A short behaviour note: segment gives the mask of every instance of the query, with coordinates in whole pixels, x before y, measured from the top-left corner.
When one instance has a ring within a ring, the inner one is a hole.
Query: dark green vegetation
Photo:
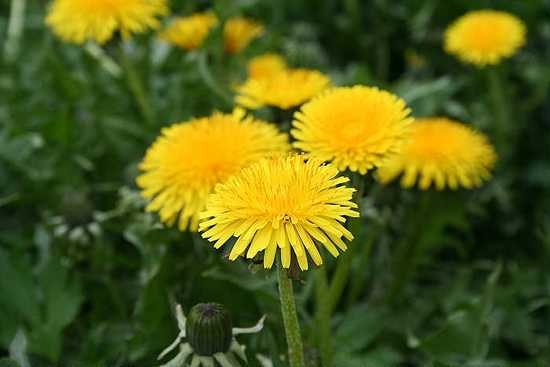
[[[281,51],[293,65],[315,67],[329,73],[337,85],[360,83],[388,88],[406,99],[417,116],[445,115],[468,122],[491,136],[497,109],[506,109],[507,136],[498,147],[500,158],[493,180],[478,190],[450,192],[402,190],[396,184],[382,188],[369,177],[361,221],[353,224],[357,238],[351,245],[351,278],[333,298],[334,313],[330,327],[336,367],[443,366],[545,367],[550,364],[550,99],[550,2],[546,0],[516,1],[364,1],[220,1],[213,4],[220,17],[241,13],[263,20],[269,32],[241,54],[231,58],[221,55],[220,34],[214,33],[200,54],[186,54],[175,49],[163,56],[154,37],[141,36],[121,48],[117,39],[105,48],[126,70],[121,78],[111,76],[80,47],[60,43],[43,25],[44,1],[32,0],[27,8],[24,32],[16,61],[0,58],[0,356],[11,355],[34,366],[149,366],[178,333],[172,310],[176,301],[187,311],[198,302],[220,302],[232,311],[235,325],[250,326],[267,313],[266,327],[261,333],[242,337],[252,366],[257,352],[271,357],[276,366],[286,366],[279,358],[286,350],[274,274],[241,262],[230,263],[197,236],[161,226],[154,215],[146,214],[134,183],[139,160],[162,126],[219,109],[229,111],[228,85],[243,75],[246,58],[264,51]],[[504,9],[522,18],[528,27],[528,45],[493,71],[500,73],[500,98],[490,94],[488,71],[465,65],[442,51],[442,32],[447,24],[474,6]],[[298,285],[298,303],[308,359],[313,367],[319,356],[313,280],[314,271],[303,274],[303,285]],[[183,14],[210,6],[208,1],[173,1],[172,11]],[[10,3],[0,2],[0,41],[4,44]],[[326,256],[326,271],[333,274],[337,261]],[[269,119],[271,110],[258,112]],[[0,360],[0,366],[11,366],[10,362]]]

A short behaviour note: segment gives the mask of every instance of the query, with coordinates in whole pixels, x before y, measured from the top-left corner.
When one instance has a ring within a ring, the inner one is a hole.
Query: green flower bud
[[[225,353],[229,350],[232,338],[232,319],[230,313],[223,305],[215,303],[201,303],[194,306],[189,313],[186,324],[186,335],[189,343],[197,355],[206,356],[210,356],[218,352]]]

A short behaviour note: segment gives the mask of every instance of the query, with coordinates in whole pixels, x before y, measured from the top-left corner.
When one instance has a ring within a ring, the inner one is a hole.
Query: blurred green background
[[[496,107],[488,90],[487,71],[463,64],[442,50],[442,32],[449,23],[470,9],[488,8],[507,10],[524,20],[528,30],[528,43],[516,56],[498,66],[510,124],[505,142],[498,149],[500,160],[492,180],[477,191],[427,192],[400,189],[397,184],[381,188],[371,177],[363,207],[362,234],[352,244],[363,248],[352,261],[352,279],[345,287],[331,324],[337,367],[440,366],[550,367],[550,76],[550,1],[383,0],[171,1],[174,15],[212,8],[222,18],[243,13],[264,23],[268,32],[238,56],[220,56],[221,40],[215,33],[198,54],[167,48],[151,34],[137,37],[121,46],[117,39],[104,47],[115,60],[132,66],[133,72],[114,78],[80,47],[61,43],[43,24],[46,1],[28,0],[19,53],[12,59],[3,52],[0,62],[0,356],[12,356],[22,366],[157,366],[156,356],[177,334],[172,305],[181,303],[185,311],[199,301],[218,301],[232,310],[237,326],[251,325],[266,313],[266,328],[259,334],[239,338],[246,345],[251,365],[257,365],[256,353],[271,357],[275,366],[286,366],[281,357],[286,349],[273,274],[243,263],[229,263],[196,235],[162,227],[155,215],[147,214],[134,184],[138,163],[162,126],[217,110],[230,111],[229,86],[244,77],[246,60],[262,52],[280,52],[292,65],[317,68],[329,74],[337,85],[368,84],[390,89],[408,101],[415,116],[445,115],[470,124],[490,135]],[[308,358],[314,366],[317,356],[310,272],[303,276],[298,302]],[[0,1],[0,44],[4,45],[11,1]],[[135,101],[135,77],[145,85],[142,102]],[[399,248],[414,241],[416,251],[403,254]],[[223,62],[208,64],[201,55],[221,57]],[[335,261],[329,260],[326,269],[332,273]],[[150,105],[149,117],[140,103]],[[271,110],[258,111],[269,119]],[[418,213],[427,199],[431,205]]]

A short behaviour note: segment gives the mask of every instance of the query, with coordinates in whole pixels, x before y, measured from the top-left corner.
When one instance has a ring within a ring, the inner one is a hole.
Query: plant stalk
[[[302,344],[301,332],[298,319],[292,281],[285,270],[280,263],[278,269],[279,294],[286,337],[288,350],[289,366],[292,367],[304,367],[303,342]]]
[[[126,77],[128,87],[133,95],[140,112],[148,126],[155,126],[155,121],[154,112],[147,95],[146,90],[140,77],[134,66],[122,46],[119,51],[120,61]]]
[[[495,143],[498,152],[501,153],[507,142],[508,132],[510,128],[510,112],[509,105],[502,80],[502,77],[497,67],[489,67],[487,71],[490,97],[493,111],[494,119],[493,131],[494,135]]]
[[[209,67],[207,60],[207,54],[204,52],[199,52],[196,59],[198,71],[205,85],[226,104],[230,107],[234,104],[232,96],[225,91],[223,87],[219,84],[212,74]]]
[[[430,201],[431,196],[429,192],[423,192],[412,216],[409,216],[409,222],[404,237],[398,244],[394,254],[394,260],[392,270],[393,278],[389,288],[388,297],[388,301],[392,303],[398,300],[405,286],[414,273],[417,265],[417,259],[422,247],[422,228],[430,223],[429,215]],[[424,226],[419,223],[421,220]]]
[[[7,34],[4,47],[5,57],[8,62],[12,62],[15,61],[19,53],[21,36],[22,36],[25,17],[26,0],[12,0],[11,4],[9,21],[7,29]]]
[[[351,269],[351,264],[357,250],[357,244],[362,236],[362,228],[364,224],[358,219],[353,219],[348,222],[356,238],[353,243],[337,262],[336,269],[330,283],[327,297],[327,301],[329,309],[329,315],[331,315],[338,304],[344,289],[348,282]],[[352,175],[352,186],[357,189],[356,200],[360,212],[361,208],[361,202],[365,188],[365,180],[363,176],[357,173]]]
[[[101,67],[113,77],[118,78],[122,75],[123,72],[119,65],[107,54],[101,46],[94,42],[89,42],[85,44],[84,49],[92,58],[96,60]]]
[[[315,278],[316,302],[316,312],[315,316],[317,343],[321,358],[322,364],[324,367],[328,367],[332,366],[332,360],[333,348],[331,334],[331,312],[328,298],[329,290],[327,279],[326,266],[322,266],[316,270]]]
[[[380,230],[381,229],[377,228],[372,230],[368,235],[362,246],[358,256],[359,258],[359,265],[357,268],[360,272],[367,268],[374,243],[378,237]],[[363,275],[352,277],[347,299],[347,303],[348,307],[352,307],[360,296],[363,289],[366,277]]]

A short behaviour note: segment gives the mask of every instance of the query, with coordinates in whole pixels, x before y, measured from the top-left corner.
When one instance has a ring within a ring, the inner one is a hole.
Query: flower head
[[[293,254],[303,271],[308,269],[308,254],[316,265],[323,264],[318,248],[319,243],[335,257],[347,248],[341,237],[352,240],[353,236],[341,223],[345,223],[347,217],[358,217],[359,213],[353,209],[358,206],[351,201],[354,189],[341,185],[350,180],[346,177],[338,177],[338,170],[330,165],[324,165],[318,160],[305,160],[303,156],[293,154],[276,156],[264,159],[247,167],[224,183],[217,186],[215,192],[209,197],[206,210],[201,216],[203,220],[200,225],[203,237],[214,243],[216,249],[220,248],[232,237],[237,237],[228,258],[232,261],[241,256],[252,258],[263,251],[264,268],[272,268],[277,250],[280,249],[283,268],[289,268]]]
[[[479,66],[492,65],[499,63],[502,59],[512,56],[518,49],[524,45],[526,32],[525,26],[521,20],[515,16],[506,12],[490,10],[471,11],[459,18],[446,29],[445,36],[445,41],[444,46],[446,51],[457,56],[461,59],[466,62],[475,64]]]
[[[250,78],[255,79],[269,77],[281,71],[285,70],[287,66],[286,62],[283,57],[277,54],[273,53],[267,53],[255,57],[250,60],[247,67],[248,75]]]
[[[291,133],[296,139],[295,146],[307,153],[311,157],[315,157],[324,161],[332,161],[338,169],[342,171],[349,169],[364,174],[370,169],[383,163],[387,157],[397,152],[408,135],[408,127],[413,120],[409,117],[410,111],[403,100],[392,94],[374,87],[355,86],[333,88],[320,95],[301,107],[300,111],[295,113]]]
[[[251,109],[255,109],[265,106],[274,106],[283,109],[289,109],[300,105],[312,98],[330,85],[330,78],[319,71],[306,69],[286,69],[262,78],[248,78],[241,86],[237,87],[238,96],[236,100],[238,104]]]
[[[384,183],[391,181],[402,173],[401,186],[406,187],[412,187],[419,177],[419,187],[424,190],[429,188],[433,183],[437,189],[441,190],[447,186],[453,190],[461,186],[467,188],[479,186],[490,176],[490,172],[496,161],[496,153],[485,136],[458,122],[445,118],[426,118],[417,120],[413,125],[411,138],[400,154],[394,157],[378,170],[378,179]]]
[[[127,38],[134,33],[140,33],[160,26],[157,17],[168,13],[167,0],[55,0],[52,5],[46,18],[46,22],[57,36],[65,41],[80,44],[92,40],[102,44],[110,40],[115,32],[120,31],[123,37]]]
[[[160,33],[160,38],[167,42],[178,46],[186,50],[192,50],[200,47],[208,35],[211,29],[215,27],[218,23],[217,17],[212,12],[207,12],[203,13],[196,13],[186,17],[177,18],[167,29]]]
[[[209,117],[197,118],[186,122],[175,124],[162,130],[162,134],[148,150],[140,166],[143,172],[137,179],[137,184],[142,190],[142,196],[152,200],[146,210],[158,211],[162,221],[170,225],[178,221],[181,231],[189,227],[193,230],[198,228],[199,213],[204,209],[208,195],[218,183],[222,182],[246,166],[268,155],[287,151],[289,147],[286,134],[280,133],[274,125],[246,116],[242,110],[237,110],[231,114],[215,113]]]
[[[224,27],[224,38],[225,50],[227,53],[234,54],[239,52],[246,48],[251,41],[259,37],[263,33],[264,29],[263,25],[250,19],[242,17],[234,17],[226,20]]]

